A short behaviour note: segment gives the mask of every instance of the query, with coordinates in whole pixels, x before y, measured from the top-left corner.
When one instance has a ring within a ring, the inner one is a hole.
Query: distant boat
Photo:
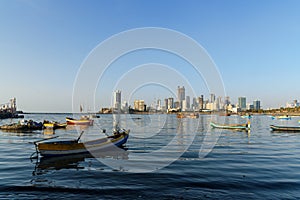
[[[130,130],[126,130],[122,131],[114,132],[114,135],[99,139],[89,141],[85,142],[78,142],[83,132],[81,134],[78,139],[70,140],[64,140],[46,141],[42,140],[34,142],[36,149],[36,153],[42,156],[46,157],[57,156],[61,156],[81,154],[85,154],[91,152],[99,153],[100,152],[108,149],[114,147],[120,147],[126,143],[129,136]],[[49,139],[57,138],[58,136],[54,137]]]
[[[27,131],[38,130],[42,130],[43,126],[43,123],[41,122],[36,122],[32,120],[21,120],[17,123],[8,124],[0,126],[1,131],[2,130],[9,131]]]
[[[92,126],[94,121],[95,120],[93,120],[88,117],[85,116],[80,119],[75,119],[68,117],[66,117],[66,121],[68,125],[83,125]]]
[[[190,118],[194,119],[199,118],[199,114],[197,113],[178,113],[177,116],[177,118]]]
[[[43,125],[45,129],[46,128],[51,129],[55,129],[66,128],[67,124],[68,123],[62,123],[54,122],[44,121]]]
[[[212,122],[211,121],[210,125],[212,128],[225,129],[241,130],[249,130],[250,128],[250,122],[249,122],[245,124],[219,124]]]
[[[93,118],[100,118],[100,116],[96,114],[91,114],[90,117]]]
[[[220,111],[219,116],[231,116],[231,114],[227,112],[221,112]]]
[[[271,130],[274,131],[286,131],[295,132],[299,132],[300,130],[300,126],[282,126],[274,125],[270,125]]]
[[[242,115],[241,118],[251,119],[252,117],[252,115]]]
[[[272,119],[276,119],[285,120],[291,120],[291,116],[285,115],[283,116],[272,116]]]

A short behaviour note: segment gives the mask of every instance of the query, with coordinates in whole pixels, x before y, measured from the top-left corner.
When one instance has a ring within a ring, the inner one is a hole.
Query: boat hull
[[[300,132],[300,127],[298,126],[294,127],[296,126],[284,126],[270,125],[271,130],[274,131],[283,131],[287,132],[285,131],[294,132]]]
[[[66,128],[67,124],[68,123],[61,123],[63,124],[57,123],[53,123],[49,122],[51,123],[46,123],[42,124],[44,125],[44,128],[51,129],[53,129]]]
[[[94,121],[95,120],[89,119],[76,119],[78,120],[70,118],[66,118],[66,121],[67,125],[83,125],[92,126]]]
[[[38,143],[37,146],[38,152],[39,152],[41,156],[46,157],[59,156],[72,155],[89,153],[103,151],[112,148],[116,147],[120,147],[126,143],[129,136],[129,130],[121,134],[116,138],[112,137],[113,136],[110,137],[94,140],[83,143],[79,143],[75,140],[64,141],[50,142]]]
[[[211,122],[210,124],[212,128],[225,129],[240,130],[248,130],[249,128],[248,124],[238,124],[232,125],[218,124]]]
[[[285,120],[291,120],[291,117],[289,116],[278,116],[276,117],[272,116],[272,119]]]

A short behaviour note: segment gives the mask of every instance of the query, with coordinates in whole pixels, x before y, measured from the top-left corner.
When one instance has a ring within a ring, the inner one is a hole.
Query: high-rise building
[[[219,96],[216,101],[215,104],[216,102],[216,110],[219,110],[224,108],[223,101],[222,102],[222,98],[223,97]]]
[[[185,101],[186,105],[186,109],[190,109],[190,96],[186,96],[185,100],[186,102]]]
[[[167,109],[175,108],[174,107],[174,98],[170,97],[169,99],[168,97],[168,105]]]
[[[114,108],[116,109],[120,109],[121,107],[121,91],[120,90],[116,90],[114,93]]]
[[[197,110],[198,108],[197,98],[195,96],[193,99],[192,106],[193,110]]]
[[[253,109],[256,110],[260,110],[260,101],[259,100],[255,100],[254,102],[253,100]]]
[[[173,109],[174,108],[178,109],[179,107],[179,109],[182,108],[182,104],[181,106],[179,101],[175,101],[173,105]],[[183,101],[180,103],[183,103],[184,99]]]
[[[216,98],[215,94],[210,94],[210,103],[214,103],[216,99]]]
[[[125,101],[124,100],[122,107],[123,112],[127,113],[129,109],[128,103]]]
[[[157,101],[156,110],[161,110],[162,109],[161,100],[159,98]]]
[[[144,100],[135,100],[134,103],[134,110],[143,111],[145,111],[145,105]]]
[[[180,105],[180,109],[182,106],[182,101],[185,100],[185,90],[184,86],[182,87],[178,86],[178,90],[177,88],[178,92],[177,90],[178,94],[178,101]]]
[[[183,100],[182,102],[182,106],[181,111],[188,111],[187,107],[187,103],[186,100]]]
[[[168,98],[164,99],[165,104],[164,102],[165,106],[165,110],[169,109],[168,108],[168,99],[166,99]]]
[[[245,110],[246,110],[246,97],[239,97],[238,100],[238,106],[242,111]]]
[[[199,98],[198,96],[198,109],[202,110],[203,108],[204,110],[204,98],[202,94]]]
[[[228,96],[226,96],[225,99],[224,103],[227,107],[231,102],[230,101],[230,97]]]

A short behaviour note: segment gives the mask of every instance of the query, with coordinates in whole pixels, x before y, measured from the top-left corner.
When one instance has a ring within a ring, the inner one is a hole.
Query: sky
[[[274,108],[282,106],[295,99],[300,100],[299,76],[300,72],[300,1],[296,0],[279,1],[279,0],[252,1],[226,0],[204,0],[186,1],[166,0],[162,1],[108,0],[0,0],[0,103],[7,103],[11,97],[16,97],[18,109],[27,112],[72,112],[72,108],[74,86],[82,65],[96,47],[113,36],[125,31],[147,27],[158,27],[173,30],[183,34],[191,38],[202,46],[215,64],[223,82],[226,94],[231,97],[232,102],[236,103],[239,96],[245,96],[250,104],[255,99],[261,100],[262,108]],[[95,105],[84,105],[88,109],[95,110],[110,106],[113,89],[122,89],[122,99],[130,102],[137,98],[144,98],[148,105],[155,99],[176,95],[177,85],[183,85],[187,88],[187,93],[191,96],[204,94],[208,98],[210,90],[206,87],[204,79],[195,76],[188,63],[182,59],[170,53],[154,50],[142,50],[124,55],[114,62],[95,86],[86,86],[86,90],[96,88],[94,97]],[[144,74],[147,66],[155,71],[157,66],[146,65],[150,63],[156,63],[161,64],[161,72]],[[154,84],[132,84],[148,77],[156,77]],[[155,83],[159,78],[166,81],[167,85]],[[188,86],[187,79],[192,85]],[[100,60],[102,55],[97,55]],[[131,85],[130,89],[125,87]],[[82,104],[87,103],[83,100]]]

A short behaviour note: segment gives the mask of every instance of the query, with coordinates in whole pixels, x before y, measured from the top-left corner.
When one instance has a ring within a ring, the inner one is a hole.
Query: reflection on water
[[[123,151],[104,151],[91,154],[88,153],[75,155],[62,156],[52,157],[42,157],[35,159],[31,161],[36,163],[33,175],[39,175],[44,174],[52,170],[71,169],[84,169],[84,167],[79,164],[90,158],[97,159],[101,158],[110,159],[128,159],[128,156],[129,152],[127,152],[125,148]]]

